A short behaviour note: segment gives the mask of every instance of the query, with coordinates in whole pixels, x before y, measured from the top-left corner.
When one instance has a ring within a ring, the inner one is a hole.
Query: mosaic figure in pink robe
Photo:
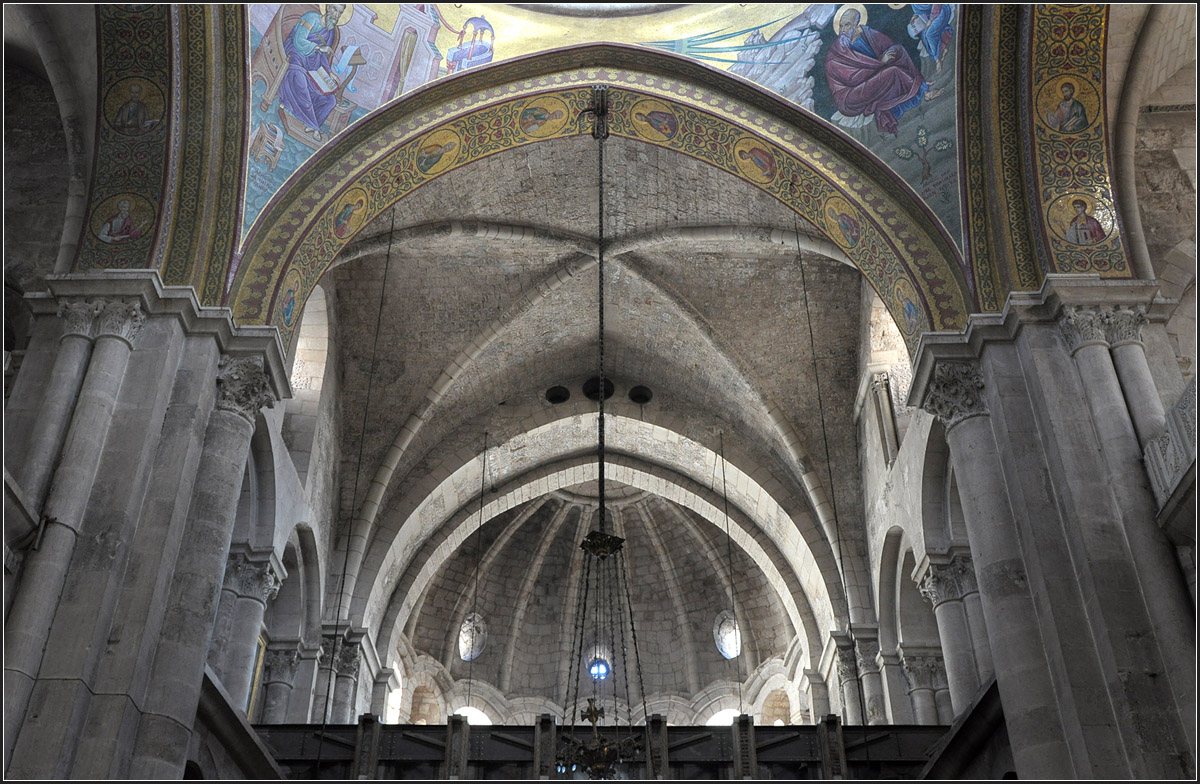
[[[826,54],[824,70],[834,102],[839,112],[846,117],[873,115],[878,129],[881,133],[897,134],[899,117],[922,102],[930,88],[906,50],[882,33],[859,24],[860,16],[857,10],[849,9],[843,13],[838,37],[831,44]]]

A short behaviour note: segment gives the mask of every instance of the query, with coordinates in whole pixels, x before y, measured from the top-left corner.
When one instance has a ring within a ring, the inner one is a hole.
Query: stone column
[[[1016,524],[982,392],[984,381],[976,363],[967,361],[939,361],[936,366],[925,397],[924,407],[944,423],[954,472],[958,478],[962,504],[989,634],[1005,643],[992,651],[1014,757],[1020,775],[1031,778],[1071,778],[1076,777],[1056,701],[1056,693],[1044,660],[1044,647],[1037,621],[1038,613],[1028,586]]]
[[[941,564],[931,563],[920,588],[921,593],[933,606],[943,653],[953,713],[957,715],[967,708],[980,686],[976,664],[972,651],[972,643],[967,615],[962,599],[964,591],[958,576],[963,565],[961,557],[954,559],[959,563]],[[970,568],[968,558],[966,568]]]
[[[962,594],[962,602],[970,634],[972,651],[980,688],[994,678],[994,669],[988,633],[980,599],[973,561],[966,555],[954,559],[951,564],[953,576]]]
[[[335,651],[337,647],[337,639],[330,634],[322,637],[314,662],[316,671],[313,689],[313,695],[308,722],[318,724],[332,721],[332,697],[334,690],[335,662]]]
[[[356,688],[360,670],[361,648],[358,643],[341,640],[335,651],[334,658],[335,679],[331,722],[338,724],[350,724],[355,722]]]
[[[1135,405],[1142,410],[1143,427],[1162,427],[1166,422],[1152,380],[1137,371],[1126,372],[1133,386],[1123,392],[1108,346],[1111,340],[1119,343],[1131,368],[1145,361],[1139,334],[1146,317],[1141,309],[1064,307],[1059,323],[1086,391],[1087,402],[1108,470],[1108,478],[1121,518],[1081,515],[1091,560],[1104,569],[1104,580],[1096,585],[1103,621],[1119,667],[1129,673],[1121,680],[1132,710],[1154,711],[1153,679],[1137,683],[1160,664],[1146,662],[1150,630],[1188,738],[1195,738],[1195,673],[1194,613],[1174,549],[1155,521],[1156,506],[1143,465],[1143,455],[1130,414]],[[1134,585],[1141,587],[1145,610],[1128,607],[1127,590]]]
[[[836,663],[841,692],[844,720],[845,724],[863,725],[862,701],[859,683],[857,678],[855,654],[852,644],[844,646],[839,645],[836,650]]]
[[[940,724],[935,696],[939,663],[932,653],[923,651],[918,653],[910,651],[901,651],[901,663],[908,685],[908,694],[911,702],[915,723],[919,725],[935,725]]]
[[[226,661],[233,625],[234,615],[238,597],[237,585],[241,579],[240,571],[242,563],[237,556],[231,555],[227,560],[216,618],[207,659],[207,663],[224,685],[226,681]]]
[[[385,722],[387,713],[388,699],[392,691],[397,688],[399,684],[396,674],[391,668],[381,668],[375,677],[372,690],[370,711]]]
[[[60,302],[58,314],[63,321],[63,332],[49,381],[34,424],[24,459],[14,471],[22,488],[36,509],[40,509],[54,466],[65,437],[91,355],[95,320],[107,303],[98,300],[90,301],[75,300]]]
[[[901,659],[897,651],[880,652],[878,659],[890,717],[890,724],[915,724],[915,719],[911,702],[908,696],[908,686],[901,664]]]
[[[276,596],[280,587],[280,580],[269,562],[251,560],[242,553],[236,556],[238,578],[236,584],[237,595],[224,663],[223,684],[237,709],[245,711],[249,701],[254,672],[258,643],[262,627],[266,604]]]
[[[74,410],[60,459],[43,511],[43,522],[35,550],[29,554],[5,626],[5,726],[4,750],[6,767],[22,724],[75,547],[75,543],[112,420],[133,344],[146,318],[138,304],[121,301],[100,301],[94,325],[95,342]]]
[[[1110,345],[1113,361],[1138,440],[1139,446],[1144,449],[1149,440],[1161,433],[1166,425],[1166,412],[1149,367],[1141,334],[1142,329],[1148,322],[1144,306],[1118,306],[1106,314],[1106,336]]]
[[[831,709],[828,686],[823,676],[817,670],[804,670],[801,680],[801,688],[807,693],[811,713],[811,717],[814,724],[831,713]]]
[[[861,687],[867,713],[867,724],[887,724],[887,714],[881,674],[877,660],[879,649],[877,641],[870,639],[857,639],[855,642],[856,662],[858,666]]]
[[[297,671],[293,683],[293,690],[287,708],[286,723],[311,723],[313,719],[313,707],[319,668],[320,644],[311,645],[301,642],[298,647],[298,658]]]
[[[263,678],[265,691],[262,718],[263,724],[279,724],[288,722],[287,715],[300,660],[299,651],[293,649],[268,649],[265,654],[263,665]]]
[[[130,772],[132,778],[178,778],[182,773],[190,743],[191,729],[202,685],[204,666],[211,640],[242,479],[256,416],[261,407],[274,401],[261,357],[224,358],[219,371],[217,403],[209,417],[203,450],[190,503],[184,544],[179,553],[169,591],[160,642],[155,657],[144,713],[138,728]]]

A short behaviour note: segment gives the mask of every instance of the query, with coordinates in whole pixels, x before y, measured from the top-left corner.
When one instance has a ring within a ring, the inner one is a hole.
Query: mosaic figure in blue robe
[[[942,61],[949,50],[953,32],[951,25],[953,13],[953,6],[949,4],[912,4],[913,16],[908,28],[910,36],[918,40],[920,54],[934,63],[937,73],[941,71]]]
[[[328,89],[328,85],[319,85],[309,73],[322,70],[332,78],[331,61],[338,20],[345,9],[345,4],[328,4],[324,16],[312,10],[302,16],[284,42],[284,49],[288,59],[287,72],[281,83],[278,94],[284,108],[313,131],[320,138],[320,129],[333,109],[337,99],[333,89]]]

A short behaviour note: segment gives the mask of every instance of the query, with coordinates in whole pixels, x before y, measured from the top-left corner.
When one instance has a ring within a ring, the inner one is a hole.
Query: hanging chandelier
[[[576,607],[564,721],[568,731],[563,733],[557,756],[559,775],[583,774],[592,779],[612,779],[621,776],[622,765],[642,761],[644,740],[633,728],[627,660],[631,643],[640,698],[644,707],[645,693],[628,581],[623,556],[624,539],[610,533],[606,500],[605,458],[604,293],[604,142],[608,135],[607,87],[593,87],[593,103],[584,113],[593,116],[592,136],[598,141],[599,226],[598,231],[598,429],[597,436],[598,492],[597,528],[588,533],[580,545],[585,555],[582,600]],[[628,714],[624,732],[618,722],[618,695],[622,681]],[[585,696],[586,708],[580,710],[580,680],[590,680],[592,696]],[[601,728],[606,702],[611,705],[613,726]],[[576,720],[589,722],[591,730],[576,736]]]

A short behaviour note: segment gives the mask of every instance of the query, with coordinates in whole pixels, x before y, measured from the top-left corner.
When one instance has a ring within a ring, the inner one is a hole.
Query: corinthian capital
[[[873,640],[857,640],[855,647],[859,671],[864,674],[877,673],[879,670],[877,659],[879,652],[879,646],[877,642]]]
[[[240,561],[240,567],[238,573],[238,583],[236,589],[240,595],[257,599],[265,604],[273,599],[277,595],[281,582],[269,562],[250,561],[239,555]]]
[[[911,691],[923,689],[937,689],[943,682],[941,657],[933,655],[911,655],[903,652],[901,660],[901,665]]]
[[[1106,344],[1105,323],[1108,316],[1097,308],[1066,306],[1058,320],[1060,329],[1072,354],[1084,346]]]
[[[273,404],[274,398],[270,390],[268,378],[263,366],[263,360],[258,357],[236,357],[222,356],[217,381],[218,388],[216,408],[237,414],[252,423],[261,407]]]
[[[295,650],[269,650],[265,652],[263,665],[264,673],[264,682],[269,683],[279,682],[288,684],[292,684],[298,669],[299,653]]]
[[[836,663],[839,680],[843,683],[855,681],[857,677],[855,655],[854,650],[850,647],[842,647],[838,646],[836,653]]]
[[[88,302],[79,300],[59,302],[58,316],[64,320],[63,338],[69,335],[77,335],[91,339],[94,335],[95,318],[103,308],[103,302],[96,301]]]
[[[1136,342],[1140,343],[1142,339],[1141,334],[1142,327],[1149,323],[1144,306],[1119,306],[1106,313],[1105,330],[1107,340],[1111,345],[1115,346],[1125,343]]]
[[[968,418],[986,414],[987,410],[981,394],[984,385],[982,376],[976,363],[967,361],[943,361],[937,363],[927,391],[924,406],[925,410],[941,419],[947,431]]]
[[[138,303],[130,301],[111,300],[97,302],[101,305],[94,328],[96,337],[109,336],[121,339],[132,347],[133,342],[140,332],[145,321],[145,315]]]
[[[935,608],[943,602],[961,598],[962,593],[951,565],[931,564],[919,588],[920,592]]]
[[[339,677],[358,677],[360,661],[360,645],[339,641],[334,657],[334,667]]]

